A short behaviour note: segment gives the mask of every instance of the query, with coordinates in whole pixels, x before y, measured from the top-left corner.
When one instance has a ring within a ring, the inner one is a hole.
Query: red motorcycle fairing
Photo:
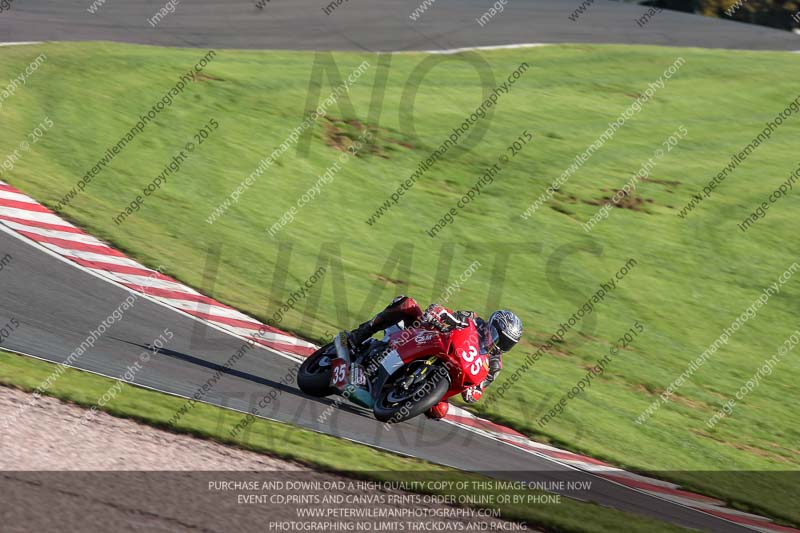
[[[465,389],[483,382],[488,374],[489,365],[487,355],[481,354],[477,328],[470,318],[467,327],[443,333],[435,329],[424,327],[401,330],[394,333],[389,337],[388,341],[404,366],[416,360],[436,357],[445,363],[450,377],[450,387],[443,400],[460,393]]]

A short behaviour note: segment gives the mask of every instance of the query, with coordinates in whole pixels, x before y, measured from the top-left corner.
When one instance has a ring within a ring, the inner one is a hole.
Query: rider
[[[496,378],[502,367],[502,354],[514,347],[520,339],[522,332],[522,322],[515,314],[507,310],[499,310],[492,313],[487,322],[470,311],[458,311],[454,312],[439,304],[432,304],[423,312],[414,299],[403,295],[397,297],[382,311],[370,320],[360,325],[348,335],[353,346],[359,346],[379,331],[398,325],[402,322],[402,327],[415,327],[421,324],[429,324],[441,330],[459,329],[467,326],[467,320],[472,318],[478,331],[480,347],[480,353],[489,356],[489,372],[487,377],[481,384],[462,390],[462,397],[469,403],[477,402],[481,397],[483,392]],[[431,418],[442,419],[447,413],[449,404],[444,400],[427,411],[426,415]]]

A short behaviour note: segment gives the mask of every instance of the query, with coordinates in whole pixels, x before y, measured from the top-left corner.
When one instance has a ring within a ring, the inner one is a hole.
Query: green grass
[[[100,409],[118,417],[127,418],[172,431],[189,434],[298,462],[317,469],[343,473],[352,477],[382,481],[404,481],[418,488],[426,481],[488,481],[485,477],[460,472],[412,458],[405,457],[293,426],[258,418],[246,430],[233,439],[228,433],[238,422],[243,414],[201,402],[174,426],[169,425],[170,416],[185,403],[184,399],[124,384],[119,393]],[[682,528],[595,505],[562,498],[559,504],[487,504],[474,507],[498,510],[504,519],[523,521],[549,531],[578,532],[600,532],[624,529],[628,531],[646,533],[653,531],[668,533],[686,531]],[[45,394],[90,408],[114,384],[116,380],[70,369],[61,374]],[[10,386],[32,392],[53,372],[54,364],[0,351],[0,385]],[[445,496],[456,496],[472,494],[467,490],[420,491]],[[515,492],[493,490],[491,494],[520,494],[541,495],[541,492]]]
[[[703,471],[798,471],[800,420],[795,404],[800,364],[792,355],[712,431],[704,425],[796,328],[798,281],[793,279],[643,426],[633,420],[770,284],[800,256],[796,235],[798,193],[781,200],[746,234],[736,226],[798,167],[799,116],[789,119],[686,219],[675,213],[800,91],[800,58],[795,54],[646,47],[576,45],[481,53],[499,83],[524,60],[531,67],[497,105],[485,136],[471,152],[439,161],[375,227],[364,221],[481,100],[474,65],[454,58],[436,66],[415,90],[414,137],[400,119],[406,83],[424,54],[393,55],[379,121],[382,156],[353,158],[274,240],[265,232],[338,158],[316,126],[307,158],[290,149],[212,226],[205,219],[302,120],[314,53],[222,50],[203,73],[218,79],[194,83],[61,214],[134,256],[265,321],[322,262],[338,252],[323,281],[278,325],[311,338],[360,323],[398,293],[409,293],[425,305],[477,258],[482,265],[448,304],[487,313],[498,304],[516,311],[527,325],[523,343],[505,362],[506,377],[630,257],[639,264],[556,352],[543,358],[499,401],[476,405],[479,412],[537,437],[635,469],[652,471],[735,503],[800,523],[795,484],[775,482],[768,488],[705,475]],[[52,207],[125,131],[206,52],[125,45],[66,43],[2,49],[0,79],[16,75],[42,49],[49,59],[3,107],[0,156],[12,149],[47,115],[56,125],[4,179]],[[519,215],[679,55],[687,62],[664,88],[570,179],[555,198],[527,221]],[[689,136],[659,162],[649,178],[680,183],[641,182],[637,191],[647,211],[619,209],[587,235],[580,227],[599,207],[591,204],[618,187],[682,124]],[[197,131],[213,117],[221,125],[175,176],[130,219],[118,227],[111,221]],[[525,129],[536,137],[436,240],[423,233],[476,182],[481,170],[496,161]],[[554,420],[542,428],[536,422],[637,319],[647,331]],[[366,121],[378,59],[371,54],[335,53],[336,64],[344,77],[366,59],[373,65],[350,93],[355,117],[335,106],[327,112],[333,119]],[[207,253],[221,245],[215,285],[203,284]]]

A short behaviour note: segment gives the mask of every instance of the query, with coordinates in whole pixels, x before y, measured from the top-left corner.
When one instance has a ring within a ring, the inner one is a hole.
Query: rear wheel
[[[337,392],[330,384],[332,375],[331,360],[336,357],[336,350],[332,342],[322,347],[305,359],[299,368],[297,378],[297,382],[300,389],[305,393],[312,396],[321,397],[327,396]]]
[[[377,398],[373,408],[373,413],[378,420],[390,423],[398,423],[422,414],[440,401],[446,394],[450,386],[449,375],[445,366],[440,363],[431,364],[430,360],[419,360],[411,363],[400,369],[389,378]]]

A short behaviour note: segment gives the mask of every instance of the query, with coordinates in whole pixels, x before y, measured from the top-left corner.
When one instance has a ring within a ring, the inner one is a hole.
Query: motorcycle
[[[332,342],[318,349],[301,364],[297,376],[298,387],[305,393],[317,397],[338,395],[358,405],[372,410],[376,419],[388,423],[398,423],[422,414],[439,402],[460,393],[466,388],[480,384],[487,377],[489,367],[488,356],[480,353],[476,324],[469,318],[466,327],[444,331],[429,325],[406,328],[394,326],[386,330],[382,340],[369,339],[360,347],[351,346],[346,332],[339,333]]]

